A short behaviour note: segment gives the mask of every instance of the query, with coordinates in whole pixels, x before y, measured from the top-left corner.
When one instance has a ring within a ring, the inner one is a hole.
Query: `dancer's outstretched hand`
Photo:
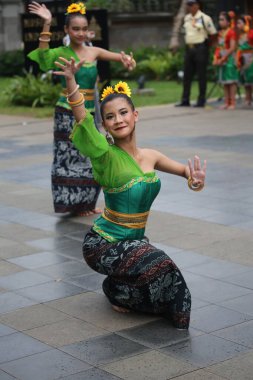
[[[82,59],[78,62],[77,63],[73,57],[72,56],[70,60],[68,60],[62,57],[59,57],[59,61],[60,59],[62,63],[61,63],[57,61],[56,60],[55,65],[61,69],[63,71],[54,71],[53,73],[56,75],[63,76],[67,79],[72,79],[76,72],[79,71],[85,60],[86,59]]]
[[[190,175],[193,181],[193,185],[196,186],[204,185],[204,183],[206,175],[206,169],[207,163],[205,159],[204,162],[203,167],[201,167],[200,157],[196,156],[194,158],[194,165],[192,165],[192,163],[191,159],[188,160],[188,164],[190,172]]]
[[[42,18],[46,23],[50,24],[52,20],[52,15],[50,11],[45,5],[46,4],[40,4],[34,1],[31,2],[33,3],[28,4],[28,9],[30,13],[35,14]]]
[[[136,67],[136,63],[133,57],[133,53],[131,51],[130,55],[124,53],[126,52],[122,51],[121,52],[121,60],[124,67],[130,71],[131,71]]]

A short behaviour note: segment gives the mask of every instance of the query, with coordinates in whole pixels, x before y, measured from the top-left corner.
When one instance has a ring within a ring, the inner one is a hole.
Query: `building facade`
[[[179,4],[179,0],[129,0],[132,4],[132,11],[128,13],[113,13],[109,14],[109,34],[110,48],[115,49],[125,49],[131,46],[133,49],[139,46],[151,45],[162,46],[167,46],[170,36],[170,28],[172,24],[174,15]],[[22,39],[21,20],[21,15],[25,9],[25,1],[19,0],[0,0],[0,52],[21,49],[23,45]],[[248,13],[253,15],[253,0],[202,0],[203,4],[204,10],[213,17],[216,18],[217,14],[220,10],[234,10],[239,13]],[[45,3],[52,0],[44,0]],[[58,0],[53,0],[56,4]],[[59,0],[59,4],[64,2]]]

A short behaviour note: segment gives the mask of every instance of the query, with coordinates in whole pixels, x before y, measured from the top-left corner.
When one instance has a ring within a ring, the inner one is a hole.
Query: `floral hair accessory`
[[[74,13],[79,13],[83,15],[86,14],[86,8],[84,4],[85,3],[79,2],[77,3],[73,3],[69,6],[68,6],[67,10],[66,15]]]
[[[250,25],[252,18],[250,15],[245,15],[244,17],[245,23],[244,32],[247,33],[248,33],[250,29]]]
[[[119,81],[114,87],[110,86],[108,86],[104,89],[101,97],[101,101],[103,101],[108,95],[117,93],[120,94],[124,94],[129,97],[131,97],[131,90],[127,83],[125,82]]]

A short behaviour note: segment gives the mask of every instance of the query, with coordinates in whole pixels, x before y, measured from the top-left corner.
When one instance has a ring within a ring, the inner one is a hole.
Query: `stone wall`
[[[0,0],[0,51],[6,51],[20,49],[22,46],[22,40],[20,20],[20,14],[23,13],[23,3],[19,0]]]

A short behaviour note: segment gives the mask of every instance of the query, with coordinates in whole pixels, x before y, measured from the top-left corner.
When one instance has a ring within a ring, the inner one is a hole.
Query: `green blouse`
[[[62,46],[57,48],[51,49],[43,49],[39,48],[29,53],[28,56],[30,59],[38,63],[41,70],[44,71],[55,70],[59,71],[59,68],[55,65],[55,61],[59,61],[59,57],[65,58],[69,60],[73,56],[77,62],[81,61],[73,49],[69,46]],[[86,62],[75,75],[76,82],[78,83],[81,89],[87,89],[94,90],[98,74],[97,69],[96,62],[90,63]],[[67,102],[66,97],[61,93],[56,105],[67,109],[71,109]],[[90,111],[94,111],[94,100],[85,100],[85,107]],[[60,79],[63,88],[66,88],[66,83],[65,78],[61,76]]]
[[[160,181],[154,172],[144,173],[134,159],[126,152],[115,145],[109,145],[104,135],[98,132],[94,125],[93,117],[88,111],[85,120],[75,124],[74,130],[70,138],[77,149],[86,156],[90,157],[92,163],[94,179],[103,187],[106,207],[116,213],[121,213],[125,215],[134,215],[142,213],[147,213],[150,209],[152,204],[160,189]],[[108,220],[102,214],[95,222],[93,229],[109,241],[117,241],[127,239],[140,239],[144,236],[145,228],[131,228],[116,224]]]

